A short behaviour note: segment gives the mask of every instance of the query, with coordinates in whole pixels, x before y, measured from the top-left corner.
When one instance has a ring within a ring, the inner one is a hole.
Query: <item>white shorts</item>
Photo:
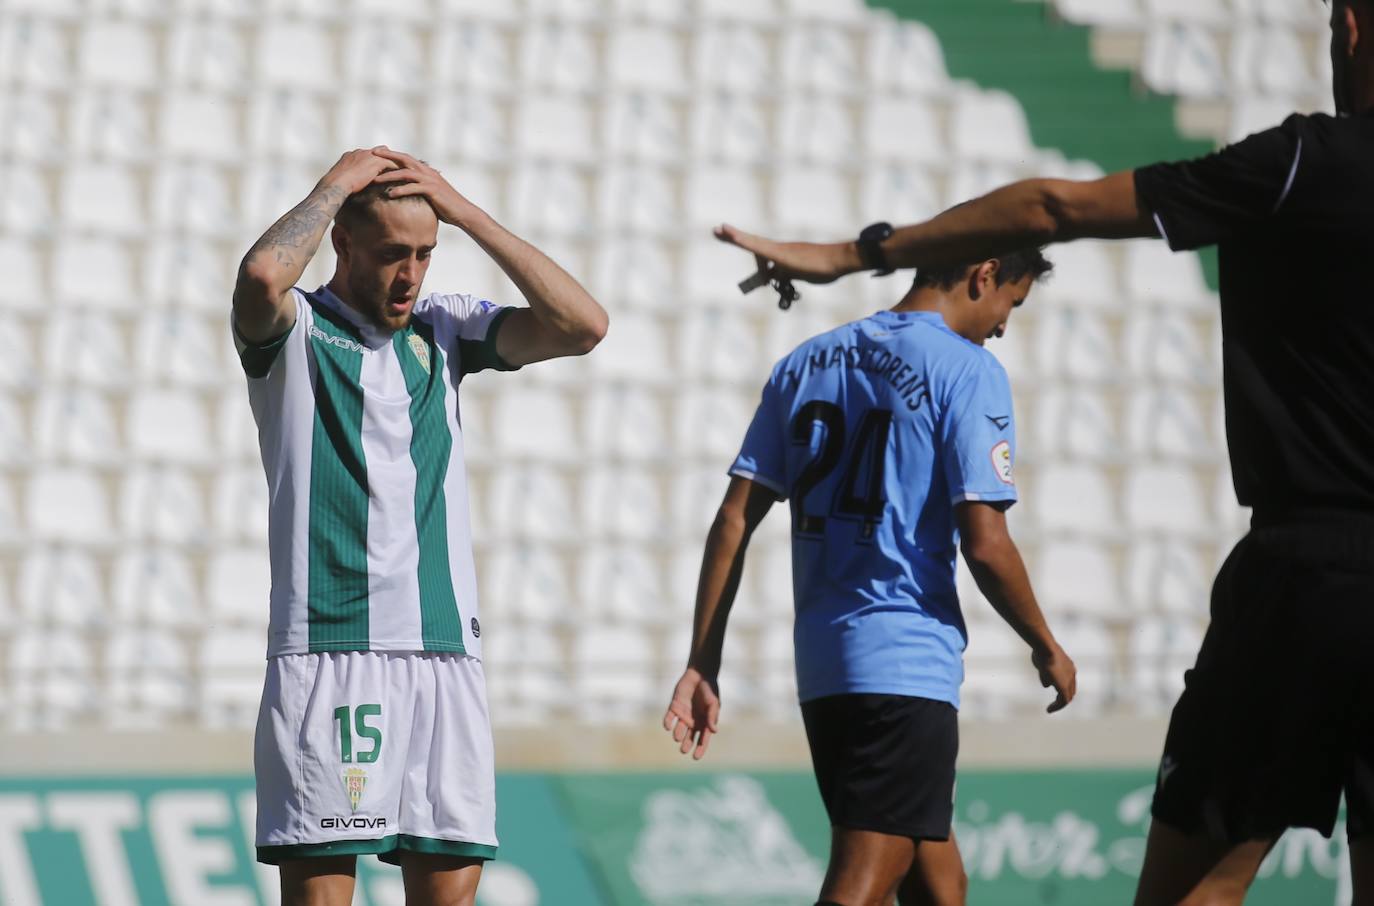
[[[270,657],[254,743],[257,789],[257,859],[270,864],[301,857],[373,853],[394,864],[402,851],[491,859],[496,851],[493,747],[481,661],[452,653],[353,651]]]

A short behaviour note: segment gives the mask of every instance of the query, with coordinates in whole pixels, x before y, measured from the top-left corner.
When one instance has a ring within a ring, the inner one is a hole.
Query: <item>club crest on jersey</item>
[[[1006,484],[1014,484],[1012,468],[1012,456],[1009,442],[1004,440],[996,444],[990,451],[990,456],[993,467],[999,479]]]
[[[430,355],[428,346],[424,339],[417,334],[412,333],[408,339],[409,346],[421,366],[428,375],[431,370]]]
[[[351,767],[343,770],[342,778],[349,800],[352,811],[356,812],[363,795],[367,781],[367,773],[363,768]]]

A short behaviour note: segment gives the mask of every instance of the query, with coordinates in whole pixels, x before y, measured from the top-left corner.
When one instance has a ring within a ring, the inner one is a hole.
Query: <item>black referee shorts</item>
[[[917,839],[948,840],[951,828],[958,739],[957,710],[946,702],[907,696],[879,694],[845,694],[810,700],[801,706],[819,789],[833,827],[871,831]]]
[[[1236,546],[1219,573],[1213,588],[1211,621],[1194,668],[1185,673],[1185,689],[1173,712],[1158,773],[1153,816],[1179,830],[1233,842],[1272,837],[1289,827],[1310,827],[1330,837],[1343,790],[1347,800],[1347,834],[1353,839],[1374,831],[1374,519],[1350,514],[1327,514],[1273,522],[1257,517],[1253,531]]]

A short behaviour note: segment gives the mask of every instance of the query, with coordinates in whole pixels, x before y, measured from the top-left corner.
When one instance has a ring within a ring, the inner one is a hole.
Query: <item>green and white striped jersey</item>
[[[480,630],[457,388],[464,375],[485,369],[513,370],[495,351],[495,335],[510,309],[460,294],[431,294],[416,301],[410,326],[393,334],[375,328],[323,286],[312,294],[293,288],[297,321],[286,335],[265,345],[246,344],[235,331],[269,488],[269,538],[272,575],[268,656],[309,652],[363,650],[460,652],[480,658]]]

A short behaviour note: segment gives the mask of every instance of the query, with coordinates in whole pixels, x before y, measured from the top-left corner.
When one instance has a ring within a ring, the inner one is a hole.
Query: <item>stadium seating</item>
[[[228,300],[239,258],[265,226],[300,200],[346,145],[386,142],[433,160],[457,187],[566,266],[611,309],[613,330],[593,356],[464,379],[462,408],[494,715],[499,724],[532,724],[551,716],[623,721],[653,719],[682,660],[702,542],[727,483],[726,473],[774,360],[803,339],[898,300],[908,284],[902,277],[802,287],[803,299],[784,316],[768,290],[743,299],[734,286],[754,265],[708,235],[717,223],[811,239],[850,235],[869,220],[913,221],[1007,180],[1035,173],[1096,176],[1106,165],[1067,148],[1119,142],[1154,148],[1153,136],[1106,130],[1068,94],[1048,108],[1017,86],[968,78],[933,5],[907,4],[930,21],[908,21],[855,0],[512,0],[434,0],[424,4],[270,0],[99,5],[34,1],[0,8],[0,330],[0,600],[0,680],[22,726],[250,726],[256,711],[267,613],[266,500],[255,427],[227,328]],[[1200,260],[1151,242],[1080,243],[1054,249],[1057,270],[994,344],[1017,389],[1022,501],[1011,514],[1044,603],[1079,649],[1085,713],[1160,714],[1205,620],[1209,576],[1247,520],[1231,494],[1221,432],[1216,298]],[[1135,86],[1213,111],[1211,134],[1220,140],[1273,122],[1294,106],[1327,104],[1322,15],[1285,0],[1049,0],[1043,12],[1136,49]],[[795,720],[786,507],[778,506],[755,538],[726,655],[736,713]],[[1041,703],[1024,655],[960,573],[970,621],[968,713],[1021,714]],[[459,230],[445,227],[426,285],[516,303],[517,290]],[[303,283],[326,279],[333,252],[323,249]],[[90,669],[54,670],[81,655]]]

